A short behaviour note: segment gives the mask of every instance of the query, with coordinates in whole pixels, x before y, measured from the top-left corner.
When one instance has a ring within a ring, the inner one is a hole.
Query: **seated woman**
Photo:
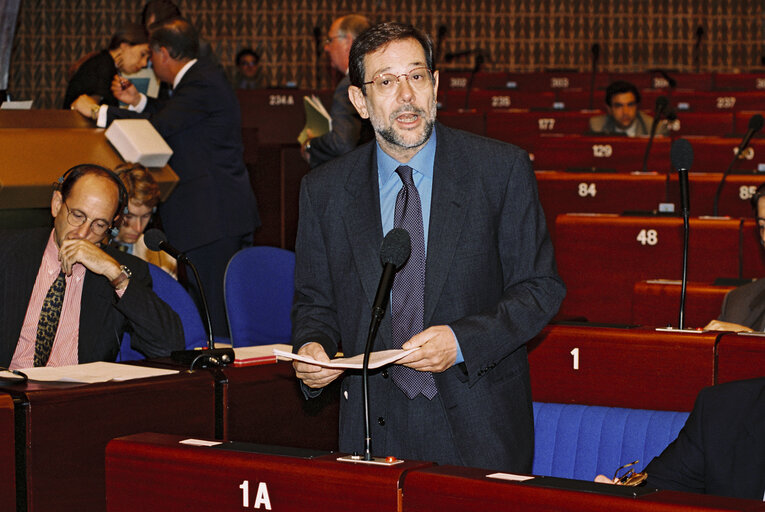
[[[149,250],[144,243],[143,234],[161,197],[159,187],[150,172],[140,164],[126,163],[116,167],[115,171],[125,185],[128,196],[127,212],[121,214],[119,229],[111,243],[114,247],[134,255],[148,262],[158,266],[177,279],[177,264],[176,260],[164,252],[160,252]]]
[[[81,64],[70,80],[68,84],[62,108],[70,108],[73,102],[81,95],[87,95],[92,97],[100,104],[118,106],[118,101],[111,91],[111,84],[116,74],[130,74],[135,73],[147,66],[151,54],[148,43],[148,36],[144,28],[138,24],[127,24],[113,35],[108,48],[94,55]]]

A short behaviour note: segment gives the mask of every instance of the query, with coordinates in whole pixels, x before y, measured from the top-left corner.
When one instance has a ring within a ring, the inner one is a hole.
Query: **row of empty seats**
[[[603,90],[612,82],[618,80],[627,80],[640,89],[673,89],[672,84],[668,78],[674,80],[675,88],[692,89],[702,91],[752,91],[765,89],[765,72],[757,73],[710,73],[646,72],[616,73],[595,73],[594,81],[591,73],[573,72],[533,72],[527,73],[495,72],[441,71],[439,87],[443,89],[510,89],[522,91],[552,91],[564,89],[589,89],[593,83],[596,90]]]

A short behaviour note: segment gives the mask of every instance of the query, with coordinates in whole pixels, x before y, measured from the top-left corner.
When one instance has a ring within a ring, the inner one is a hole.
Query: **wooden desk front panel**
[[[714,384],[715,343],[719,333],[663,332],[648,328],[621,329],[580,325],[553,325],[547,327],[528,344],[533,401],[571,403],[617,407],[679,411],[691,411],[698,392],[704,387]]]
[[[238,368],[228,367],[222,370],[227,382],[224,386],[224,439],[227,440],[326,450],[338,450],[339,379],[327,387],[319,397],[307,401],[303,395],[291,364],[284,362],[279,363]]]
[[[0,502],[3,508],[10,511],[16,509],[16,488],[15,429],[14,403],[12,398],[9,394],[0,393]]]
[[[555,246],[558,271],[567,288],[567,294],[559,313],[560,318],[584,317],[591,322],[629,323],[631,315],[631,297],[635,282],[650,279],[678,279],[682,277],[683,225],[681,218],[651,217],[622,217],[590,214],[586,215],[561,215],[556,219]],[[688,280],[713,282],[717,277],[738,276],[739,221],[726,219],[694,219],[690,220]]]
[[[260,90],[236,90],[240,105],[243,127],[258,128],[259,140],[261,144],[292,144],[297,143],[297,138],[305,124],[305,110],[303,97],[312,94],[312,90],[286,89],[264,89]],[[325,105],[328,111],[331,105]]]
[[[511,90],[482,90],[474,89],[469,92],[469,97],[466,90],[451,90],[444,93],[442,102],[445,109],[454,110],[464,108],[475,109],[482,112],[493,110],[514,108],[534,109],[552,108],[555,101],[555,92],[522,92]]]
[[[746,91],[761,90],[765,89],[765,74],[761,73],[716,73],[714,76],[714,85],[716,90],[727,90]]]
[[[661,327],[672,325],[677,327],[679,323],[679,316],[681,285],[681,281],[653,281],[649,280],[636,283],[633,290],[633,295],[631,323],[644,326]],[[685,307],[685,328],[700,328],[719,316],[722,303],[727,292],[736,287],[730,286],[716,286],[704,283],[687,283]]]
[[[438,121],[447,126],[454,128],[463,130],[483,136],[486,135],[486,126],[485,113],[471,110],[467,111],[442,111],[438,112],[437,117]]]
[[[604,136],[542,135],[521,137],[515,143],[534,154],[534,170],[605,169],[621,172],[629,172],[640,171],[647,143],[646,138],[633,138]],[[667,172],[670,166],[670,139],[665,137],[654,139],[647,165],[647,171]]]
[[[26,467],[28,511],[32,512],[53,511],[93,512],[105,510],[104,450],[108,442],[115,437],[146,431],[154,431],[213,438],[215,425],[214,382],[211,373],[205,371],[116,383],[59,386],[32,384],[12,392],[27,402],[17,413],[26,416]]]
[[[731,334],[722,335],[718,345],[717,370],[717,383],[761,377],[765,376],[765,334],[760,333],[744,334]]]
[[[765,253],[757,225],[754,219],[746,219],[742,221],[741,229],[742,247],[741,253],[742,269],[742,278],[760,278],[765,277]]]
[[[614,489],[606,484],[582,483],[588,492],[584,492],[535,486],[485,477],[491,472],[485,470],[452,466],[440,466],[418,469],[407,474],[404,483],[403,512],[456,512],[473,511],[478,512],[506,510],[535,511],[649,511],[653,512],[763,510],[765,506],[762,502],[678,492],[660,491],[637,497],[612,495]]]
[[[284,512],[318,510],[393,512],[400,509],[400,484],[404,472],[432,464],[412,461],[389,467],[375,466],[338,462],[336,454],[310,459],[179,445],[183,437],[155,434],[141,434],[113,440],[107,448],[106,461],[108,511],[115,512],[145,510],[182,510],[186,512],[265,510],[264,500],[267,496],[271,510]],[[244,485],[249,490],[245,506]]]

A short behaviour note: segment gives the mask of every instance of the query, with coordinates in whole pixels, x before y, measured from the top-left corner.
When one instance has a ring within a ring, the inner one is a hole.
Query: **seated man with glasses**
[[[54,186],[51,207],[54,227],[4,231],[0,233],[0,366],[15,369],[36,366],[59,366],[98,361],[115,361],[123,334],[129,331],[133,348],[150,357],[169,355],[170,351],[184,348],[183,329],[178,315],[153,292],[147,264],[137,258],[100,244],[126,207],[127,195],[119,179],[113,172],[97,165],[83,164],[68,170]]]

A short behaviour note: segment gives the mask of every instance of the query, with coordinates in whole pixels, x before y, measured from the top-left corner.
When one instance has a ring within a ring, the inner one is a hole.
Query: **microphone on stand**
[[[434,64],[437,68],[437,65],[441,56],[442,45],[447,31],[447,25],[441,24],[438,29],[436,42],[434,56]]]
[[[735,151],[734,157],[726,170],[723,174],[715,195],[714,202],[713,215],[718,216],[719,199],[725,182],[728,175],[731,171],[733,166],[739,157],[747,147],[752,137],[763,128],[764,117],[760,114],[756,114],[751,117],[748,125],[748,129],[743,138],[742,141]]]
[[[654,117],[651,125],[649,138],[644,155],[641,171],[646,173],[648,159],[657,128],[660,121],[665,116],[668,109],[668,99],[664,96],[660,96],[656,99],[655,106]]]
[[[476,48],[472,49],[464,50],[457,52],[450,52],[445,55],[445,59],[448,63],[455,59],[474,54],[475,56],[474,66],[471,71],[468,79],[464,105],[464,109],[467,110],[469,106],[469,99],[475,75],[478,72],[485,61],[486,57],[486,51],[480,48]]]
[[[202,309],[207,326],[208,342],[207,348],[202,350],[191,350],[173,351],[171,355],[172,359],[181,363],[190,364],[192,369],[197,360],[201,358],[215,365],[231,364],[234,360],[234,352],[232,348],[216,349],[213,337],[211,320],[206,298],[198,272],[195,266],[187,256],[168,242],[165,233],[158,229],[148,229],[144,235],[144,242],[149,249],[155,251],[163,251],[175,258],[178,262],[186,264],[192,269],[199,291]]]
[[[681,289],[679,317],[679,329],[684,329],[684,314],[686,293],[689,238],[689,191],[688,172],[692,165],[693,161],[693,150],[691,144],[686,140],[681,138],[676,140],[672,143],[670,155],[673,167],[677,170],[680,187],[681,201],[681,210],[683,218],[684,230],[684,236]]]
[[[590,85],[589,108],[591,110],[593,109],[594,99],[595,82],[597,70],[597,65],[600,53],[600,47],[599,43],[596,43],[591,46],[592,63],[592,67]]]
[[[371,429],[369,409],[368,373],[370,356],[372,349],[373,341],[376,336],[380,323],[385,313],[395,275],[409,258],[411,251],[411,242],[409,233],[403,228],[393,228],[385,237],[381,246],[380,256],[383,270],[372,307],[372,315],[363,359],[362,372],[363,396],[365,420],[365,446],[364,461],[373,461],[371,453]]]
[[[697,28],[695,33],[696,39],[693,50],[694,57],[696,70],[696,74],[700,72],[700,63],[701,49],[702,39],[704,35],[705,31],[703,26],[699,25]]]

